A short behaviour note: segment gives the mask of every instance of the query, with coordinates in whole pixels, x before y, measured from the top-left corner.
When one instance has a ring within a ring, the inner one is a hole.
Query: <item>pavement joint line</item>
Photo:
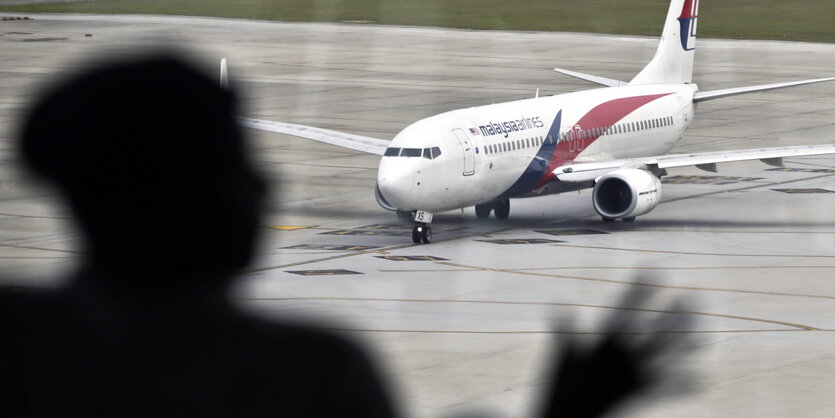
[[[702,234],[795,234],[799,235],[822,234],[835,234],[835,231],[767,231],[745,230],[724,230],[720,231],[704,230],[684,231],[672,229],[642,229],[641,232],[672,232],[676,233],[691,232]]]
[[[611,251],[639,252],[643,253],[664,254],[686,255],[699,256],[726,257],[758,257],[781,258],[835,258],[835,255],[798,255],[776,254],[750,254],[728,253],[706,253],[679,251],[661,250],[638,249],[598,246],[576,245],[557,243],[550,245],[556,247],[594,249]]]
[[[252,301],[335,301],[417,303],[464,304],[509,305],[570,307],[602,309],[677,315],[688,315],[714,317],[779,325],[806,331],[823,331],[814,327],[782,321],[734,315],[683,310],[671,310],[613,306],[589,304],[531,301],[503,301],[455,299],[416,299],[394,298],[356,298],[334,297],[299,297],[289,298],[243,298],[237,300]]]
[[[342,332],[377,333],[398,333],[421,334],[471,334],[494,335],[576,335],[599,336],[608,335],[631,336],[658,335],[680,335],[713,334],[754,333],[785,332],[805,332],[805,330],[799,329],[769,329],[721,330],[668,331],[644,332],[598,332],[546,330],[516,331],[487,331],[465,330],[416,330],[394,329],[368,329],[338,328],[328,327],[327,330]],[[833,332],[829,330],[819,330],[818,332]]]
[[[782,266],[717,266],[695,267],[662,267],[640,266],[576,266],[554,267],[522,268],[517,268],[514,270],[523,271],[538,271],[561,270],[658,270],[662,271],[671,270],[714,270],[737,269],[835,269],[835,265],[786,265]],[[460,268],[458,269],[381,269],[380,272],[401,273],[446,272],[460,272],[477,271],[477,269],[467,268]]]
[[[27,246],[9,245],[11,244],[0,243],[0,247],[14,248],[21,249],[26,249],[43,251],[56,252],[84,255],[85,253],[81,251],[70,250],[54,249],[37,247]]]
[[[453,267],[468,268],[475,270],[501,272],[519,275],[525,275],[551,278],[577,280],[594,282],[609,283],[623,285],[666,289],[699,291],[733,293],[793,297],[835,300],[835,296],[798,294],[735,289],[682,286],[657,284],[640,282],[625,281],[579,276],[555,274],[550,274],[514,269],[505,269],[471,266],[447,262],[439,262],[437,263]]]
[[[70,217],[53,216],[31,215],[14,214],[8,213],[0,213],[0,216],[15,217],[25,218],[48,219],[72,220],[76,218]]]

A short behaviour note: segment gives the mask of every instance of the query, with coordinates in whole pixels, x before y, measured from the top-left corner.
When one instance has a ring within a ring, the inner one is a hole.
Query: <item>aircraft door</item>
[[[458,140],[462,148],[464,161],[463,170],[463,175],[468,176],[473,175],[475,171],[475,155],[474,146],[466,133],[461,129],[454,129],[453,132]]]

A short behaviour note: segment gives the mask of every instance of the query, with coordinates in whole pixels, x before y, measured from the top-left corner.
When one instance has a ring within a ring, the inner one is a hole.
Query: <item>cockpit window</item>
[[[408,157],[421,157],[423,150],[418,148],[403,148],[401,154],[401,156]]]
[[[397,148],[391,147],[386,149],[384,156],[397,157],[422,157],[428,159],[433,159],[438,157],[441,155],[441,151],[439,147],[423,148]]]

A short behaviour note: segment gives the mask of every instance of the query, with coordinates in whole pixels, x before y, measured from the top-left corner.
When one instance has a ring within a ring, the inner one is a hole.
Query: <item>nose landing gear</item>
[[[412,231],[412,239],[415,244],[421,244],[419,243],[428,244],[432,242],[432,231],[428,224],[432,222],[432,213],[417,210],[414,215],[414,220],[417,224]]]
[[[414,243],[418,244],[422,243],[427,244],[431,243],[432,239],[432,232],[430,227],[426,224],[422,224],[414,227],[412,234],[412,239]]]

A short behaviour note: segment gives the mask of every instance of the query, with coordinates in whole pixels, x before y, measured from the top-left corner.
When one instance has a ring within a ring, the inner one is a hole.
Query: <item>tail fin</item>
[[[682,84],[691,82],[694,57],[699,0],[672,0],[668,12],[659,46],[655,55],[648,65],[636,76],[629,83],[633,85],[648,84]]]

